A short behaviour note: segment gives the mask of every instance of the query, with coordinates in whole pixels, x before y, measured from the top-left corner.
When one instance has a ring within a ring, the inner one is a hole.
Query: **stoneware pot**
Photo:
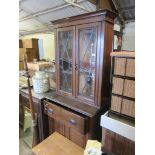
[[[33,87],[35,93],[43,93],[48,91],[50,87],[49,81],[49,77],[48,76],[45,72],[41,71],[38,71],[34,73],[36,74],[32,77]]]

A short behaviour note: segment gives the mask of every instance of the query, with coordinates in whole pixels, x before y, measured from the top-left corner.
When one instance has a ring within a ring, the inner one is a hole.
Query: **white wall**
[[[135,51],[135,22],[131,22],[127,24],[125,24],[125,27],[123,31],[123,37],[122,40],[123,38],[122,43],[122,50]]]

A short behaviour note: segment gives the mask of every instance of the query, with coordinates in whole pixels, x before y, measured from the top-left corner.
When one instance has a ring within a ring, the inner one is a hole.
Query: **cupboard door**
[[[97,65],[96,65],[98,60],[97,56],[100,44],[99,43],[99,35],[100,23],[90,23],[92,24],[87,24],[79,26],[76,27],[76,40],[77,45],[76,50],[77,48],[76,55],[76,88],[77,86],[76,92],[77,98],[88,101],[94,103],[95,101],[95,95],[96,97],[95,91],[97,84]]]
[[[58,77],[57,81],[58,87],[58,92],[64,95],[68,95],[72,96],[73,94],[74,82],[73,80],[74,78],[74,74],[75,74],[73,70],[74,60],[74,38],[75,28],[73,27],[69,27],[65,28],[61,28],[57,30],[57,53],[56,51],[57,57],[57,72]]]

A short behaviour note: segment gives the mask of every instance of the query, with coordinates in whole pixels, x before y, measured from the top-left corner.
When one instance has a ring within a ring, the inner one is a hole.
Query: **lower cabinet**
[[[28,94],[22,93],[20,93],[19,96],[19,122],[22,127],[24,126],[24,117],[25,109],[31,110],[30,109],[30,107]],[[40,142],[44,139],[43,134],[42,123],[42,119],[41,104],[41,100],[34,98],[33,99],[35,113],[37,114],[37,124],[39,135],[39,142]]]
[[[75,143],[84,148],[86,144],[88,137],[88,132],[89,130],[88,125],[88,121],[89,121],[88,117],[81,114],[77,113],[65,108],[58,105],[56,105],[50,102],[44,101],[44,111],[46,115],[47,113],[48,125],[48,135],[49,135],[56,131],[58,132]]]
[[[56,131],[60,133],[61,134],[75,143],[82,147],[85,147],[86,143],[86,138],[87,136],[80,133],[74,129],[71,129],[73,128],[66,126],[68,125],[63,124],[63,122],[53,119],[49,117],[48,116],[49,130],[49,135]]]
[[[24,107],[25,107],[29,109],[30,109],[30,107],[28,97],[27,99],[24,95],[20,94],[19,95],[19,122],[22,127],[24,124],[24,110],[25,112]]]

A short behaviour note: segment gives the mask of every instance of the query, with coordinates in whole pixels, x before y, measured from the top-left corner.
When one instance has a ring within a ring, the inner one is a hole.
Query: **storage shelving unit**
[[[120,115],[134,119],[135,117],[135,53],[133,52],[129,52],[123,51],[121,52],[115,52],[111,53],[112,58],[111,77],[111,85],[112,83],[111,92],[111,105],[110,112],[116,113]]]

